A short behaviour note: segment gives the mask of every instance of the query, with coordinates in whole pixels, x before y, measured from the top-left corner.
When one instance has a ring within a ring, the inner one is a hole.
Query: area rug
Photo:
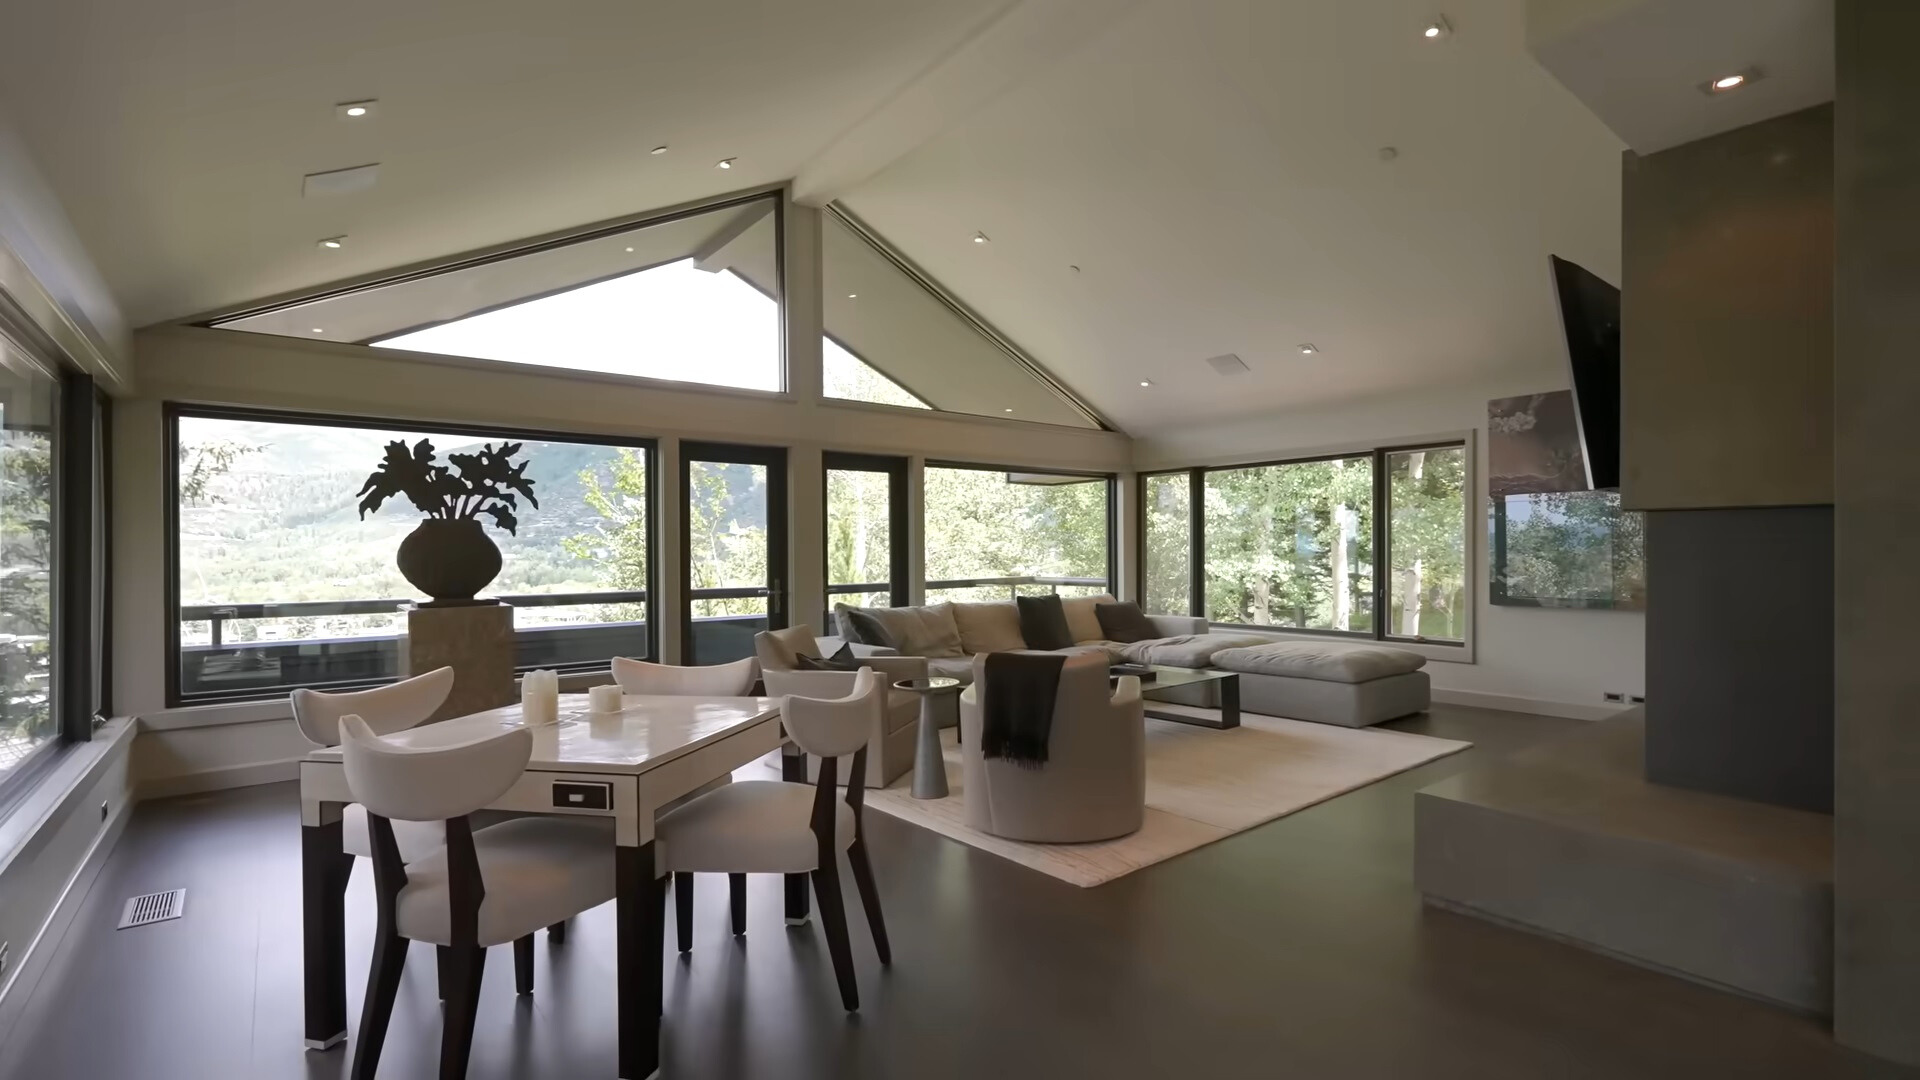
[[[1239,729],[1219,730],[1148,718],[1146,810],[1144,828],[1128,837],[1086,844],[1032,844],[991,836],[966,826],[961,761],[953,729],[942,732],[950,796],[944,800],[915,800],[910,793],[910,772],[887,789],[868,792],[867,806],[1082,887],[1094,886],[1420,765],[1465,750],[1473,744],[1381,729],[1353,729],[1243,713]]]

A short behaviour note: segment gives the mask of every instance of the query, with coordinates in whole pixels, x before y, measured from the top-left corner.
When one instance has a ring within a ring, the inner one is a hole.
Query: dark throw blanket
[[[1023,768],[1038,768],[1046,763],[1054,704],[1065,656],[1054,654],[1026,653],[991,653],[986,657],[984,670],[982,755],[987,759],[1005,759]]]

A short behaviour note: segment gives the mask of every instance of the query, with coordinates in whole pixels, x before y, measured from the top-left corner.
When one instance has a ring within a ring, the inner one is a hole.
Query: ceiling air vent
[[[127,900],[117,929],[126,929],[179,918],[184,914],[185,888],[131,897]]]
[[[1248,372],[1250,368],[1242,359],[1235,354],[1228,353],[1208,358],[1206,362],[1218,374],[1225,376],[1239,375]]]

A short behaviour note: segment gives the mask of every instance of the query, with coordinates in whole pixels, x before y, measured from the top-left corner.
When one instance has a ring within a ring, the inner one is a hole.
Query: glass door
[[[683,508],[683,578],[686,600],[682,623],[683,662],[694,665],[722,663],[754,656],[753,638],[756,633],[789,625],[784,569],[787,563],[787,474],[785,449],[727,444],[686,442],[681,444]]]
[[[906,458],[831,452],[825,453],[826,602],[866,607],[907,606],[907,501],[908,463]],[[824,624],[832,630],[833,622],[830,609]]]

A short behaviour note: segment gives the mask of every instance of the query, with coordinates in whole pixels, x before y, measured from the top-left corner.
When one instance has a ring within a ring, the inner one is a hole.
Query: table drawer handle
[[[611,783],[576,782],[556,781],[552,786],[553,806],[557,808],[607,810],[611,809]]]

